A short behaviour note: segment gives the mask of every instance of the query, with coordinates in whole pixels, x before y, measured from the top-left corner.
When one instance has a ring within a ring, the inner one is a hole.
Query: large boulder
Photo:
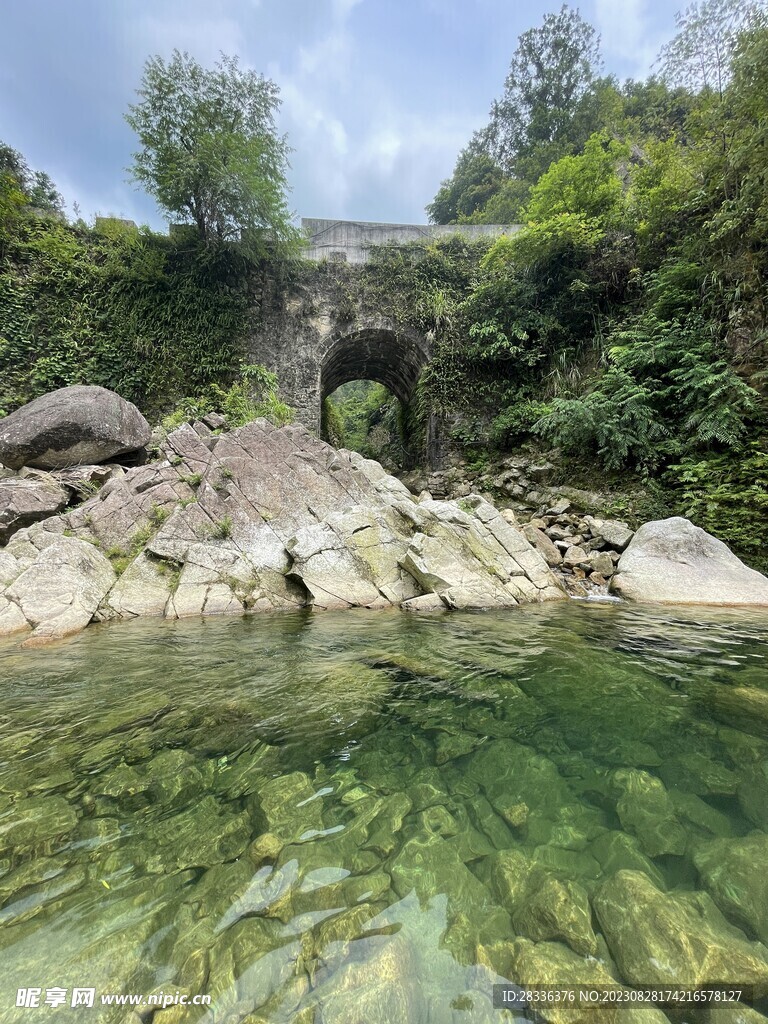
[[[612,579],[611,590],[627,600],[650,603],[768,606],[768,579],[739,560],[725,544],[684,518],[675,517],[664,520],[649,522],[639,528],[621,557],[617,573]]]
[[[33,561],[23,556],[16,560],[22,570],[3,594],[9,605],[0,609],[0,634],[31,626],[34,632],[24,642],[24,646],[35,646],[79,632],[90,622],[94,613],[116,580],[112,565],[93,545],[73,537],[42,534]]]
[[[104,462],[116,456],[140,449],[149,441],[151,432],[148,423],[136,407],[113,392],[100,387],[76,385],[43,395],[0,420],[0,463],[16,469],[26,465],[49,469]]]

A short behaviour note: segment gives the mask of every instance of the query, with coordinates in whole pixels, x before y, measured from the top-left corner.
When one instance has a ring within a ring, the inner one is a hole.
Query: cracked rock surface
[[[167,437],[159,461],[111,477],[94,497],[76,508],[17,531],[0,553],[0,635],[33,628],[27,644],[58,638],[83,628],[89,621],[150,615],[176,617],[314,607],[318,609],[401,606],[407,609],[511,607],[523,603],[566,598],[542,555],[487,502],[475,494],[455,501],[416,500],[401,482],[355,452],[334,449],[299,426],[276,428],[262,419],[227,433],[215,434],[202,423],[181,426]]]

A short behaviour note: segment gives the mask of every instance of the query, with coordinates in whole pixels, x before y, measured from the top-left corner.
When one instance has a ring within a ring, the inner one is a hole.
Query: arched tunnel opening
[[[374,458],[393,472],[412,468],[423,456],[424,430],[418,419],[413,402],[416,385],[428,357],[426,342],[416,336],[384,328],[371,328],[354,331],[334,339],[323,361],[321,371],[322,437],[337,446],[352,448],[367,457]]]

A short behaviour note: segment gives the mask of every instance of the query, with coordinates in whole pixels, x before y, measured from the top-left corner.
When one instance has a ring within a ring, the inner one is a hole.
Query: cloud
[[[280,85],[282,102],[281,129],[286,131],[295,154],[291,180],[301,204],[300,215],[377,220],[424,220],[423,205],[432,198],[439,182],[452,168],[457,153],[469,133],[458,114],[414,110],[415,103],[402,103],[400,84],[390,65],[370,65],[362,52],[367,23],[355,19],[366,12],[366,0],[323,0],[325,15],[313,37],[306,40],[288,59],[272,64],[267,72]]]
[[[332,0],[333,13],[336,19],[342,22],[347,19],[353,8],[362,3],[362,0]]]
[[[615,63],[610,57],[618,58],[626,65],[628,74],[634,77],[646,77],[657,55],[661,40],[657,39],[651,27],[651,20],[647,0],[595,0],[595,22],[602,39],[602,45],[611,65]]]
[[[370,209],[376,219],[423,223],[425,219],[424,207],[433,197],[441,179],[451,172],[459,149],[466,143],[467,129],[462,120],[449,114],[433,117],[418,113],[407,113],[397,108],[381,114],[360,141],[350,167],[350,215],[365,218],[365,210]]]
[[[174,49],[188,52],[204,65],[213,63],[222,52],[231,55],[245,52],[247,48],[241,23],[226,13],[225,6],[222,2],[203,2],[199,0],[189,0],[185,4],[175,1],[129,21],[126,27],[138,48],[147,55],[157,52],[166,57]]]

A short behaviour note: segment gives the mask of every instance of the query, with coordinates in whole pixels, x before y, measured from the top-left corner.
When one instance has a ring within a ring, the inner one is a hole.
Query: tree
[[[498,192],[504,180],[504,176],[497,164],[484,153],[475,153],[465,148],[459,155],[452,177],[442,182],[434,201],[426,207],[430,221],[439,224],[453,224],[470,217],[478,210],[482,208],[493,195]]]
[[[47,172],[31,171],[22,154],[0,141],[0,175],[13,182],[17,189],[25,198],[21,205],[30,206],[36,210],[61,215],[63,208],[63,199]]]
[[[220,243],[241,239],[257,252],[262,250],[266,238],[282,244],[294,238],[286,202],[287,142],[276,131],[275,114],[279,104],[277,85],[253,71],[240,70],[237,58],[223,55],[212,70],[203,68],[188,54],[175,50],[168,64],[158,55],[146,61],[137,104],[131,105],[125,119],[138,135],[141,148],[134,156],[132,179],[146,188],[170,218],[192,220],[205,243]]]
[[[544,151],[543,160],[537,162],[543,171],[549,163],[572,150],[576,141],[571,138],[570,130],[580,106],[587,101],[601,64],[598,36],[593,28],[575,11],[564,5],[559,13],[546,15],[541,27],[528,30],[520,36],[505,83],[503,97],[492,105],[489,125],[477,136],[476,143],[498,162],[507,173],[534,180],[531,174],[521,174],[520,159],[531,158],[539,149]],[[589,125],[584,139],[600,126]]]
[[[722,98],[729,75],[730,66],[739,32],[748,26],[758,13],[767,9],[766,0],[696,0],[675,16],[678,32],[672,40],[661,49],[658,62],[665,80],[694,90],[709,89]]]
[[[681,86],[671,87],[662,79],[652,76],[645,81],[626,80],[620,89],[623,102],[623,114],[627,122],[630,134],[641,139],[654,138],[663,141],[674,138],[686,143],[690,141],[687,134],[687,120],[697,105],[697,98],[693,92]]]

